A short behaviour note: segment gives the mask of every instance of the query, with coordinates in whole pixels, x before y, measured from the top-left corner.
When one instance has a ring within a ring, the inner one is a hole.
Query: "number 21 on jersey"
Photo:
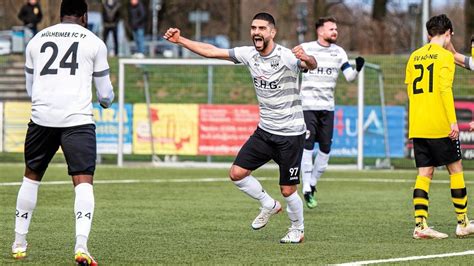
[[[428,84],[429,82],[428,92],[431,93],[433,92],[433,87],[434,63],[433,63],[426,67],[427,72],[422,64],[418,64],[414,65],[415,69],[420,71],[420,73],[418,77],[413,80],[413,85],[412,83],[413,89],[413,94],[418,94],[426,92],[426,88],[420,87],[418,83],[424,78],[424,75],[428,74]]]

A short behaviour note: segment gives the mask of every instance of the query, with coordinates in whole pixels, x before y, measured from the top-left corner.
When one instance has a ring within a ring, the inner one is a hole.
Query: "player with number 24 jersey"
[[[77,265],[97,266],[98,264],[88,251],[88,240],[94,215],[95,203],[93,187],[93,179],[96,167],[97,153],[96,129],[93,118],[92,107],[92,80],[95,84],[98,102],[103,109],[110,107],[114,97],[113,88],[110,80],[106,46],[102,40],[86,29],[88,6],[86,0],[62,0],[60,10],[60,23],[43,29],[30,40],[25,53],[25,66],[26,90],[31,99],[31,120],[28,124],[24,149],[25,170],[22,183],[18,193],[15,215],[15,239],[12,245],[12,257],[17,260],[27,257],[28,242],[27,237],[33,214],[36,208],[39,187],[51,160],[60,147],[63,152],[67,165],[68,174],[71,176],[75,194],[74,205],[75,234],[74,259]]]
[[[32,99],[32,121],[39,125],[51,127],[67,127],[93,123],[91,102],[92,98],[91,82],[93,76],[96,83],[97,93],[100,104],[109,106],[114,96],[111,85],[101,86],[102,77],[109,76],[109,66],[107,60],[107,50],[103,41],[90,31],[78,24],[60,23],[40,31],[29,43],[26,49],[26,58],[25,69],[27,73],[33,75],[34,82],[28,93]]]

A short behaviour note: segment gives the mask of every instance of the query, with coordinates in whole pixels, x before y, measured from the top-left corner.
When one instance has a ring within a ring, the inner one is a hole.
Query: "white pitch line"
[[[194,178],[190,179],[136,179],[114,180],[94,180],[94,184],[124,184],[145,183],[189,183],[212,182],[225,182],[230,181],[229,178]],[[72,181],[42,181],[40,185],[68,185],[72,184]],[[0,184],[0,186],[19,186],[23,183],[19,182],[4,182]],[[263,181],[275,179],[277,178],[263,177],[258,179]]]
[[[146,183],[189,183],[212,182],[225,182],[229,181],[229,178],[188,178],[182,179],[136,179],[114,180],[94,180],[94,184],[123,184]],[[414,183],[416,179],[382,179],[360,178],[324,178],[319,181],[328,182],[355,182],[378,183]],[[42,181],[41,184],[44,185],[68,185],[72,183],[72,181]],[[19,182],[1,182],[0,186],[19,186],[23,183]],[[272,180],[276,180],[278,177],[257,177],[257,179],[263,181]],[[447,184],[450,182],[447,180],[432,180],[431,183],[440,184]],[[470,184],[474,184],[474,181],[465,181],[465,183]]]
[[[397,262],[408,261],[421,260],[439,258],[450,257],[461,256],[474,255],[474,250],[468,250],[468,251],[452,253],[436,254],[432,255],[416,256],[397,258],[386,259],[376,260],[371,260],[363,261],[351,262],[340,264],[335,264],[338,266],[361,265],[364,265],[382,263]]]
[[[151,179],[147,180],[143,179],[109,180],[95,180],[94,184],[124,184],[147,183],[188,183],[211,182],[228,182],[229,178],[188,178],[186,179]],[[379,263],[395,262],[419,260],[437,258],[459,256],[474,255],[474,250],[469,250],[469,251],[431,255],[406,257],[402,258],[396,258],[377,260],[372,260],[344,263],[335,265],[363,265]],[[381,179],[359,178],[325,178],[319,181],[334,182],[358,182],[381,183],[413,183],[414,179]],[[72,181],[42,181],[41,185],[70,185]],[[22,182],[2,182],[0,186],[20,186]],[[259,177],[258,180],[265,181],[278,179],[275,177]],[[446,180],[433,180],[432,183],[450,183]],[[468,181],[465,183],[474,183]]]

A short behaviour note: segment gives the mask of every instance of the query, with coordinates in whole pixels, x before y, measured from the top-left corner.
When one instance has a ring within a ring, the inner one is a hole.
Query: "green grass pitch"
[[[319,206],[312,210],[305,209],[305,243],[298,245],[283,245],[278,241],[286,232],[289,222],[285,212],[273,217],[265,228],[254,232],[249,225],[258,213],[259,204],[242,193],[228,180],[226,169],[120,168],[108,166],[98,166],[94,187],[96,203],[94,220],[89,242],[89,249],[98,262],[105,265],[198,264],[315,264],[319,265],[460,252],[474,249],[474,238],[457,239],[454,235],[456,222],[453,207],[450,200],[449,177],[445,170],[439,171],[433,179],[447,183],[432,183],[430,194],[430,225],[451,236],[444,240],[413,240],[411,236],[413,228],[412,207],[412,189],[416,171],[328,171],[323,177],[318,191]],[[28,257],[17,264],[71,265],[73,261],[74,231],[73,198],[74,192],[72,184],[47,184],[51,181],[70,181],[64,165],[53,165],[48,170],[41,186],[36,210],[30,227]],[[0,178],[0,265],[10,264],[14,262],[10,255],[13,238],[15,201],[19,185],[8,186],[4,183],[21,181],[23,165],[1,165]],[[279,191],[276,169],[264,169],[255,172],[256,177],[264,177],[261,182],[264,188],[284,205],[284,201]],[[396,263],[398,264],[451,265],[455,264],[474,265],[473,255]],[[474,173],[466,172],[468,192],[472,192]],[[102,183],[110,180],[141,180],[136,183]]]

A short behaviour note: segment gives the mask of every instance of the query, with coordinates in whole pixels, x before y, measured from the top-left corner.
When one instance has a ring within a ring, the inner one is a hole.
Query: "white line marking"
[[[225,182],[229,181],[230,183],[230,178],[193,178],[191,179],[136,179],[114,180],[94,180],[94,184],[125,184],[146,183],[189,183],[212,182]],[[72,184],[72,181],[42,181],[40,185],[68,185]],[[4,182],[0,184],[0,186],[20,186],[23,182]],[[263,181],[276,179],[277,178],[263,177],[258,179]]]
[[[126,184],[149,183],[188,183],[211,182],[229,182],[229,178],[185,178],[183,179],[136,179],[114,180],[95,180],[93,184]],[[335,265],[365,265],[369,264],[393,262],[408,261],[438,258],[458,256],[474,255],[474,250],[469,250],[464,252],[417,256],[376,260],[371,260],[365,261],[351,262]],[[381,179],[359,178],[325,178],[319,181],[332,182],[357,182],[380,183],[413,183],[415,179]],[[69,185],[73,183],[70,181],[42,181],[41,185]],[[2,182],[0,186],[20,186],[22,182]],[[264,181],[271,180],[277,180],[277,177],[258,177],[258,180]],[[432,180],[433,183],[445,184],[450,182],[447,180]],[[474,182],[466,181],[466,183],[474,184]]]
[[[188,183],[211,182],[226,182],[230,181],[229,178],[182,178],[178,179],[135,179],[113,180],[94,180],[94,184],[123,184],[146,183]],[[382,179],[360,178],[324,178],[319,181],[328,182],[355,182],[378,183],[414,183],[416,179]],[[72,183],[72,181],[42,181],[41,184],[44,185],[68,185]],[[0,186],[20,186],[22,182],[2,182]],[[447,184],[451,181],[447,180],[432,180],[431,183],[440,184]],[[277,177],[257,177],[257,179],[262,181],[273,180],[277,180]],[[465,181],[466,184],[474,184],[474,181]]]
[[[399,258],[395,258],[378,260],[371,260],[363,261],[351,262],[340,264],[335,264],[339,266],[359,265],[363,265],[381,263],[395,262],[408,261],[421,260],[437,258],[460,256],[474,255],[474,250],[468,250],[468,251],[453,253],[435,254],[433,255],[415,256]]]

